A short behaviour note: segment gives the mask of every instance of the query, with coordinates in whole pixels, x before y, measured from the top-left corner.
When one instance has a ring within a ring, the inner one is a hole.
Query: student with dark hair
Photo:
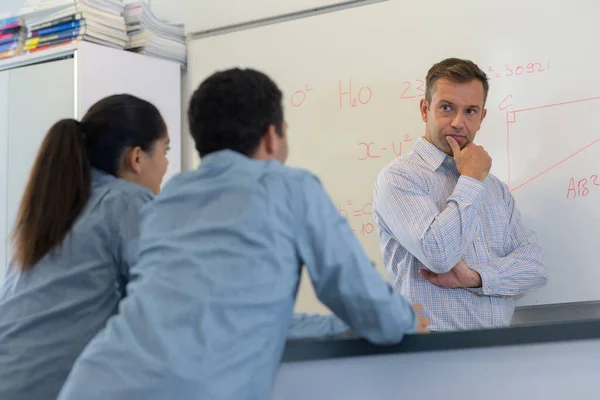
[[[114,95],[101,100],[91,107],[81,121],[66,119],[57,122],[48,132],[38,152],[20,206],[13,234],[13,258],[0,291],[0,400],[26,400],[51,399],[56,397],[76,358],[88,342],[117,310],[117,304],[124,295],[130,268],[137,257],[140,209],[158,193],[168,164],[167,157],[169,138],[165,123],[156,106],[130,95]]]
[[[385,281],[373,267],[344,218],[340,215],[316,177],[308,172],[284,166],[288,151],[281,92],[268,76],[253,70],[232,69],[214,74],[202,83],[190,99],[189,118],[191,132],[202,161],[198,169],[173,178],[144,214],[140,235],[140,259],[135,268],[141,276],[128,286],[129,296],[119,304],[119,312],[90,343],[76,362],[59,396],[59,400],[192,399],[268,399],[291,321],[302,266],[306,265],[319,298],[356,333],[375,343],[398,343],[407,332],[426,331],[427,321]]]

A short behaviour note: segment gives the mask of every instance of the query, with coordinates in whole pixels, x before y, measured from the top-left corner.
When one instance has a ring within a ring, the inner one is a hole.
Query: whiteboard
[[[184,23],[186,32],[190,33],[215,29],[224,27],[283,15],[313,9],[332,6],[337,6],[354,0],[262,0],[258,1],[236,0],[206,0],[202,1],[190,0],[153,0],[149,3],[153,12],[159,18],[177,23]]]
[[[307,168],[319,175],[331,196],[349,221],[369,255],[383,269],[376,229],[370,212],[376,174],[399,154],[406,154],[425,130],[418,111],[425,73],[433,63],[450,56],[472,59],[489,74],[491,87],[487,107],[489,112],[475,141],[485,147],[493,158],[492,172],[509,184],[527,226],[536,232],[546,251],[549,270],[549,284],[519,299],[518,305],[535,305],[600,300],[600,272],[596,257],[600,227],[600,134],[595,117],[600,114],[600,81],[596,67],[600,58],[595,39],[600,37],[600,26],[596,21],[600,6],[593,0],[576,0],[567,7],[563,1],[549,0],[482,2],[459,0],[453,3],[392,1],[191,41],[189,49],[191,86],[195,87],[213,71],[234,66],[251,67],[267,72],[283,89],[290,146],[289,165]]]

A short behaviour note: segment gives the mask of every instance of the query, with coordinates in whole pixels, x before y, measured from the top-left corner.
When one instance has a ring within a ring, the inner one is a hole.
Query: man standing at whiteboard
[[[425,136],[418,139],[412,152],[395,160],[379,173],[374,191],[373,214],[378,227],[382,256],[390,279],[398,291],[412,301],[424,304],[424,312],[430,318],[432,331],[508,326],[514,311],[514,297],[544,285],[547,279],[543,251],[534,233],[524,227],[513,197],[505,184],[489,173],[492,161],[485,149],[472,142],[486,115],[485,104],[489,87],[486,74],[471,61],[451,58],[435,64],[427,73],[425,98],[420,101],[420,112],[425,125]]]

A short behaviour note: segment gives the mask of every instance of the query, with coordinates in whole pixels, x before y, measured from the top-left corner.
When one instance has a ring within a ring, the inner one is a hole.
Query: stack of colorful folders
[[[24,53],[29,53],[83,40],[119,49],[124,49],[128,41],[123,14],[124,10],[123,2],[116,0],[76,0],[64,1],[52,2],[44,7],[25,10],[22,14],[22,18],[27,30],[26,38],[23,49]]]
[[[0,59],[8,58],[21,53],[23,47],[26,33],[21,21],[17,16],[0,20]]]

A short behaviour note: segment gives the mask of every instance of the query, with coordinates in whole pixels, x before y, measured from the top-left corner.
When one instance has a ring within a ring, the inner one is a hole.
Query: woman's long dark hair
[[[150,103],[131,95],[121,94],[104,98],[92,106],[80,122],[73,119],[62,119],[52,126],[43,141],[32,169],[20,206],[13,234],[14,260],[23,271],[30,269],[63,241],[87,203],[91,192],[91,167],[96,168],[116,177],[122,157],[127,148],[139,147],[145,151],[151,151],[157,140],[166,135],[166,125],[158,109]]]

